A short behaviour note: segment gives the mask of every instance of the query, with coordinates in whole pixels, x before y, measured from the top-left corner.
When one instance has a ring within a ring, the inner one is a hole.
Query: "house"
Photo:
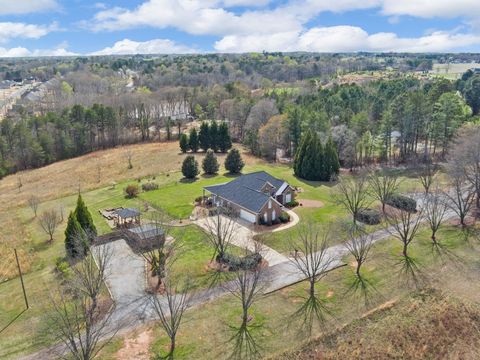
[[[267,223],[275,222],[281,214],[283,206],[293,200],[295,194],[294,190],[287,182],[276,178],[264,171],[261,171],[243,175],[227,183],[204,187],[204,196],[206,191],[211,194],[211,199],[212,205],[225,207],[230,209],[238,216],[242,219],[254,224]]]

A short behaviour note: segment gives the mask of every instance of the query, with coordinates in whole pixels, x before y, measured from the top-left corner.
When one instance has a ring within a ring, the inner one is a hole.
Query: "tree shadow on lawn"
[[[383,295],[379,292],[375,285],[375,280],[363,275],[359,276],[352,272],[347,279],[346,285],[347,283],[348,288],[345,292],[344,296],[352,297],[350,298],[355,299],[362,299],[366,308],[370,307],[374,303],[373,299],[384,299]]]
[[[338,183],[338,181],[325,182],[321,181],[314,181],[308,180],[301,178],[296,175],[293,175],[294,178],[299,182],[303,184],[305,184],[314,188],[318,188],[322,186],[325,186],[331,188],[335,187]]]
[[[193,183],[199,180],[197,177],[192,179],[191,178],[187,178],[183,177],[183,178],[179,180],[180,183],[189,184]]]
[[[420,268],[421,263],[417,260],[410,256],[405,256],[401,255],[396,257],[396,261],[395,265],[399,267],[398,273],[404,281],[404,284],[408,287],[414,286],[417,290],[423,287],[428,283],[427,278],[423,271]]]

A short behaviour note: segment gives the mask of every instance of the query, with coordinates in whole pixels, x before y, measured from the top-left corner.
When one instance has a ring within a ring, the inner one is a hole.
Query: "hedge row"
[[[225,253],[221,262],[229,266],[229,271],[248,270],[252,270],[256,268],[261,261],[263,257],[259,254],[254,254],[246,255],[245,257],[241,257],[227,253],[226,255]]]
[[[387,204],[398,209],[403,210],[410,212],[416,212],[416,209],[417,205],[416,200],[413,199],[403,195],[397,194],[393,194],[395,195],[392,195],[387,199],[386,204]]]
[[[361,209],[355,218],[356,220],[368,225],[376,225],[380,223],[381,221],[381,214],[378,210],[374,209],[366,208],[368,209]]]

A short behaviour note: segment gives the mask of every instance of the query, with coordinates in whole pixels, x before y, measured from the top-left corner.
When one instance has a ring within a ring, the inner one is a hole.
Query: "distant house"
[[[211,201],[213,206],[222,206],[231,209],[242,219],[254,224],[269,223],[276,221],[280,215],[285,204],[291,202],[294,198],[295,191],[287,182],[276,178],[264,171],[261,171],[243,175],[227,183],[204,187],[204,191],[211,193]]]

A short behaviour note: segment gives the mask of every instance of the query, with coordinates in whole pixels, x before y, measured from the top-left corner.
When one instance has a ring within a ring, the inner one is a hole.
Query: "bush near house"
[[[288,213],[284,212],[282,212],[279,217],[280,222],[282,223],[286,223],[290,221],[290,215]]]
[[[380,223],[381,221],[381,214],[379,210],[367,208],[365,209],[361,209],[357,215],[356,220],[368,225],[376,225]]]
[[[410,212],[416,212],[416,207],[417,205],[416,200],[406,196],[398,194],[394,194],[387,199],[386,204],[387,204],[398,209],[403,210]]]
[[[253,270],[261,261],[263,257],[259,254],[252,254],[241,257],[231,254],[226,253],[223,258],[223,263],[229,267],[229,271],[248,270]]]
[[[299,205],[299,202],[295,200],[293,200],[289,202],[284,205],[288,208],[293,208]]]

